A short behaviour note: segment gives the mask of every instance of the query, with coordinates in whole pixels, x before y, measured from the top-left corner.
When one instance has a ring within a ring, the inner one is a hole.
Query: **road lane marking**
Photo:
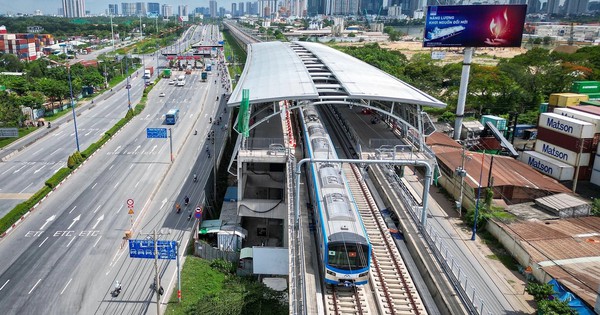
[[[96,187],[97,183],[96,183],[90,188],[93,189]]]
[[[67,283],[61,292],[60,295],[62,295],[71,282],[72,281],[72,277]]]
[[[22,166],[18,169],[13,172],[13,174],[20,172],[20,170],[21,170],[27,166],[25,163],[23,166]]]
[[[29,185],[24,188],[24,189],[19,192],[20,193],[22,193],[31,186],[34,184],[32,183],[29,184]]]
[[[1,173],[0,174],[2,174],[2,175],[11,170],[15,167],[15,165],[13,166]]]
[[[115,165],[113,164],[112,164],[109,168],[110,171],[113,167]]]
[[[99,205],[94,211],[93,213],[95,213],[100,209],[101,205]]]
[[[121,182],[117,182],[114,186],[114,188],[117,188],[120,183]]]
[[[68,245],[67,243],[67,249],[69,247],[71,243],[75,240],[76,237],[74,237],[70,240],[72,241],[69,241]]]
[[[103,235],[99,236],[96,242],[94,243],[93,248],[95,248],[98,243],[102,237],[102,236]]]
[[[130,169],[134,167],[133,163],[131,166],[130,164]]]
[[[1,288],[0,286],[0,291],[3,289],[10,280],[10,279],[6,281],[2,286]]]
[[[70,230],[73,225],[78,221],[80,220],[80,218],[81,214],[79,215],[75,218],[74,218],[72,222],[67,229],[68,230]]]
[[[48,155],[50,155],[50,156],[57,152],[61,150],[62,149],[57,149]]]
[[[49,237],[47,237],[43,240],[45,241],[42,241],[38,247],[41,247]]]
[[[42,279],[40,278],[28,293],[29,294],[32,292]]]
[[[137,188],[140,182],[141,181],[137,181],[134,187],[135,188]]]
[[[118,214],[123,207],[123,205],[121,205],[119,209],[118,209],[116,213]]]
[[[34,174],[40,171],[45,167],[46,167],[46,165],[42,165],[40,168],[34,171]]]
[[[75,209],[76,208],[78,207],[76,206],[74,206],[71,210],[70,212],[69,210],[69,214],[73,212]]]

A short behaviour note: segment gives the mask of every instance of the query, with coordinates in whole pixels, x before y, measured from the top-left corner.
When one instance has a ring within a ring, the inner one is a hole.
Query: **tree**
[[[20,127],[24,118],[23,114],[19,106],[17,101],[15,99],[16,95],[8,93],[4,91],[0,91],[0,127]]]
[[[10,72],[22,72],[24,68],[24,66],[22,62],[21,63],[19,59],[16,55],[6,53],[2,53],[1,55],[0,53],[0,71],[5,72],[3,71]],[[1,22],[0,25],[2,25]]]

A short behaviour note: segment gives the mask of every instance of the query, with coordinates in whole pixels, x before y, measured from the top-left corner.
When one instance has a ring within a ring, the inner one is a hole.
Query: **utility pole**
[[[155,278],[156,288],[155,286],[156,294],[157,315],[160,315],[160,288],[161,288],[159,275],[158,272],[158,256],[157,235],[156,230],[153,231],[154,253],[154,260]]]
[[[466,156],[465,151],[465,145],[463,144],[462,148],[461,161],[461,167],[456,169],[456,174],[461,178],[460,187],[460,192],[459,199],[456,205],[457,208],[459,213],[459,217],[462,217],[462,204],[463,200],[464,182],[464,178],[465,178],[467,174],[465,169],[464,168],[465,160]]]
[[[73,120],[74,124],[75,136],[77,151],[80,152],[80,149],[78,137],[78,133],[76,119],[75,104],[73,98],[72,80],[71,79],[70,66],[71,65],[67,64],[68,80],[69,84],[70,96],[70,101],[72,110]]]

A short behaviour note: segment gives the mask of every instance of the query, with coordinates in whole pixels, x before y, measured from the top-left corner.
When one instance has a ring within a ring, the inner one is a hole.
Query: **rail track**
[[[327,285],[326,288],[326,314],[343,314],[366,315],[371,314],[367,300],[368,288],[364,287],[338,287]]]
[[[427,314],[426,310],[414,285],[402,258],[393,240],[373,198],[356,165],[343,164],[343,169],[353,196],[357,205],[372,246],[372,253],[370,285],[380,314]]]

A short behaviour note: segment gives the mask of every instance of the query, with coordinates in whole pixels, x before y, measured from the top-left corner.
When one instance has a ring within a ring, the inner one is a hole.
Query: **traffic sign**
[[[127,204],[129,208],[133,208],[134,204],[134,200],[130,198],[130,199],[127,200]]]
[[[532,273],[532,268],[533,267],[529,266],[527,268],[526,266],[525,273],[531,274],[529,273]]]
[[[134,213],[134,212],[133,208],[130,208],[128,212],[129,215],[133,215]]]
[[[154,259],[154,240],[148,240],[130,239],[129,244],[130,258],[141,258]],[[175,260],[177,257],[177,241],[159,240],[158,239],[157,244],[158,259],[162,259]]]
[[[167,138],[167,129],[165,128],[147,128],[147,138]]]
[[[198,207],[197,209],[196,207],[195,214],[195,218],[200,219],[201,219],[202,215],[202,208]]]

